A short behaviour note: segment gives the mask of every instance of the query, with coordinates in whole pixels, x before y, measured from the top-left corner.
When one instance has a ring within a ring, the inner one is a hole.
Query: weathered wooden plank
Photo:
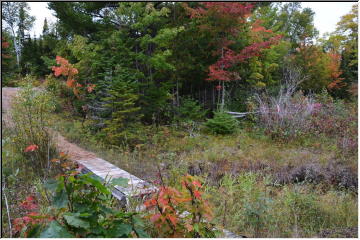
[[[83,166],[83,172],[91,172],[98,177],[105,181],[105,179],[112,179],[121,177],[128,179],[128,186],[126,187],[119,186],[115,186],[116,191],[113,193],[114,197],[115,197],[121,201],[126,201],[123,199],[130,197],[136,197],[153,193],[153,192],[157,191],[157,188],[149,183],[135,176],[100,158],[95,158],[87,160],[82,159],[75,161]]]

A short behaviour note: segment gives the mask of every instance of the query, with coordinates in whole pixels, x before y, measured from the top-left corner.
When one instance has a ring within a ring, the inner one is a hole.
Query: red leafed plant
[[[212,213],[207,201],[203,198],[202,185],[200,181],[191,176],[185,176],[182,180],[182,186],[180,190],[166,186],[161,186],[158,192],[151,199],[147,200],[144,204],[147,208],[155,211],[147,217],[153,222],[161,238],[162,237],[215,237],[212,224],[210,222],[212,218]]]
[[[37,209],[38,211],[38,205],[35,198],[32,196],[28,196],[21,204],[20,202],[20,206],[26,213],[26,215],[22,217],[14,219],[13,222],[13,233],[15,236],[26,237],[33,237],[28,235],[36,226],[45,224],[46,223],[53,220],[53,217],[51,217],[47,215],[43,215],[36,211]]]
[[[57,77],[61,76],[67,77],[67,79],[66,83],[68,87],[72,88],[75,95],[79,98],[79,89],[83,88],[84,86],[80,84],[75,80],[75,76],[78,74],[78,70],[71,64],[70,64],[68,60],[59,56],[56,56],[56,63],[61,66],[53,66],[52,69],[54,71],[54,75]],[[89,93],[92,92],[95,86],[94,84],[88,84],[85,88]]]
[[[33,152],[37,150],[38,148],[39,150],[39,146],[35,144],[31,144],[33,145],[30,145],[27,147],[26,148],[24,151],[25,152]]]
[[[1,39],[1,46],[3,50],[4,50],[10,47],[10,43],[7,41],[6,40],[3,36]],[[2,53],[2,55],[1,53],[2,58],[10,58],[11,56],[7,54]]]

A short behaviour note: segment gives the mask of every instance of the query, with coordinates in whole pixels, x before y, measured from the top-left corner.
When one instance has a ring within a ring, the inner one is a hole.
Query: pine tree
[[[47,20],[45,17],[44,21],[42,33],[43,33],[43,36],[45,36],[49,34],[49,29],[47,21]]]
[[[141,116],[140,112],[140,107],[135,106],[139,97],[135,91],[136,87],[136,83],[124,81],[121,75],[117,77],[107,93],[108,96],[103,99],[107,103],[103,105],[112,113],[110,120],[105,121],[106,127],[102,130],[106,133],[107,137],[106,141],[110,143],[115,145],[126,144],[132,144],[137,143],[136,127],[140,120]]]

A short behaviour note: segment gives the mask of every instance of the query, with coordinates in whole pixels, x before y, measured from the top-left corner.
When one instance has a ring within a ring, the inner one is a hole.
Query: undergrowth
[[[273,141],[270,136],[265,136],[261,130],[251,129],[243,130],[233,135],[209,135],[199,130],[196,135],[190,134],[184,129],[175,126],[147,127],[147,143],[138,145],[133,149],[124,147],[120,148],[110,148],[101,142],[82,126],[81,121],[65,119],[63,115],[57,115],[58,130],[69,139],[94,152],[99,156],[138,176],[150,181],[155,181],[157,172],[160,168],[169,186],[176,184],[181,176],[187,173],[202,176],[207,187],[207,192],[211,197],[210,202],[215,206],[213,210],[216,222],[225,228],[239,234],[251,237],[313,237],[328,229],[346,229],[357,225],[357,213],[350,209],[357,209],[357,199],[356,190],[339,187],[336,182],[322,180],[318,182],[304,181],[297,181],[296,176],[303,167],[305,172],[313,166],[319,166],[320,177],[328,173],[331,179],[350,178],[341,174],[353,174],[356,179],[357,159],[355,155],[343,156],[337,144],[336,139],[331,139],[325,135],[300,137],[290,142],[283,142]],[[287,174],[295,180],[279,185],[276,179],[280,173]],[[340,167],[328,170],[333,164]],[[352,169],[349,173],[343,169]],[[331,206],[337,206],[335,211]]]

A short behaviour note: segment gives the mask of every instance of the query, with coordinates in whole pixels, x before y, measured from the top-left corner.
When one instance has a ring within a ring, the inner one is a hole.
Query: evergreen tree
[[[46,17],[44,20],[42,34],[43,34],[43,38],[44,37],[49,34],[49,28]]]
[[[105,122],[106,126],[103,130],[106,134],[106,140],[110,143],[115,145],[126,144],[134,144],[138,138],[136,132],[136,127],[139,123],[141,116],[139,112],[141,108],[136,106],[139,97],[136,93],[136,83],[124,80],[124,78],[127,74],[124,72],[116,77],[107,94],[109,95],[102,100],[107,103],[103,105],[111,114],[111,118]]]

